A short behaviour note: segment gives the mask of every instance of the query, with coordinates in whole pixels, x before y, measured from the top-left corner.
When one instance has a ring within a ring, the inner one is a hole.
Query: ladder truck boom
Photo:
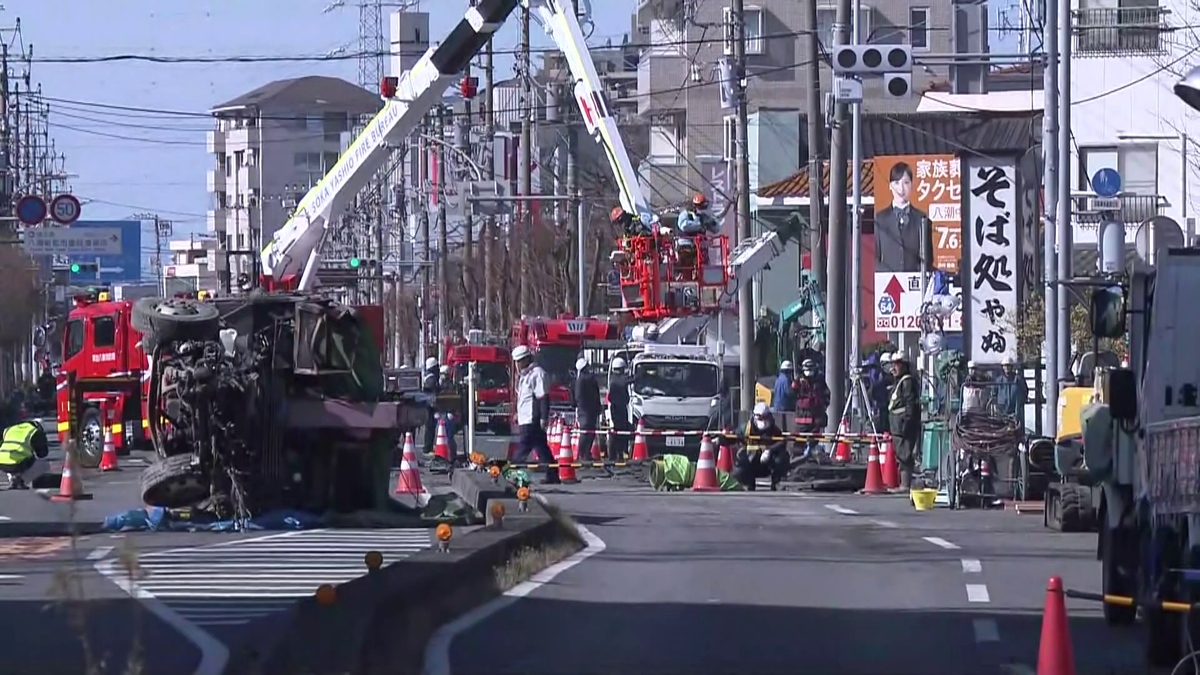
[[[608,107],[571,0],[479,0],[441,43],[431,47],[413,67],[396,81],[394,94],[355,139],[326,176],[306,194],[287,223],[276,232],[261,254],[263,275],[304,292],[315,288],[321,248],[329,225],[343,214],[350,202],[384,164],[389,152],[414,131],[422,118],[442,100],[443,94],[519,4],[525,5],[565,54],[575,82],[574,93],[590,134],[604,147],[619,188],[622,206],[649,226],[656,221],[641,190],[614,118]]]

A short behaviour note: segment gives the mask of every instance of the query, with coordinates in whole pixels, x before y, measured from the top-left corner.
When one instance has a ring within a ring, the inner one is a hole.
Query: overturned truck
[[[135,304],[131,317],[150,362],[146,417],[156,460],[141,476],[144,503],[170,508],[198,507],[222,518],[243,518],[274,509],[299,509],[316,513],[382,508],[388,504],[388,482],[394,449],[402,433],[424,423],[424,405],[418,392],[387,392],[376,333],[362,311],[310,294],[258,293],[204,302],[174,298],[145,298]]]

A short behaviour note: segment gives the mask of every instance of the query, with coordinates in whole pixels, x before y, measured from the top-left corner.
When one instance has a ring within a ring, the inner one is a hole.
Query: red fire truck
[[[572,376],[575,370],[575,362],[582,355],[586,342],[618,340],[621,336],[622,325],[607,319],[582,317],[578,318],[566,313],[555,318],[526,318],[514,323],[511,334],[511,347],[523,345],[532,351],[536,362],[545,370],[548,378],[551,412],[573,420],[574,414],[572,399]],[[510,398],[513,402],[513,413],[515,416],[515,387]]]
[[[487,426],[494,434],[505,435],[511,434],[510,379],[510,351],[501,340],[485,336],[482,331],[474,330],[469,333],[466,342],[448,343],[446,350],[446,363],[450,368],[455,381],[463,382],[468,374],[468,363],[476,362],[477,384],[476,388],[477,404],[477,421],[480,426]]]

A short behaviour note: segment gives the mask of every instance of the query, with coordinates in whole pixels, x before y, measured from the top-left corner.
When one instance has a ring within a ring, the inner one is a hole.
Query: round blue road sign
[[[23,224],[32,226],[41,224],[46,218],[48,214],[48,208],[46,202],[41,197],[34,195],[27,195],[18,200],[16,207],[17,217]]]
[[[1103,168],[1096,171],[1091,180],[1092,189],[1098,196],[1109,198],[1117,196],[1121,190],[1121,178],[1117,170],[1110,168]]]

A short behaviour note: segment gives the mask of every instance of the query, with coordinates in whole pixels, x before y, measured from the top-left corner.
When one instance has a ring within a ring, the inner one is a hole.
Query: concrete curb
[[[419,673],[425,644],[436,629],[462,613],[498,595],[494,572],[522,549],[542,546],[575,536],[547,514],[538,502],[531,501],[528,514],[520,514],[510,507],[502,529],[483,528],[451,541],[451,551],[442,554],[435,548],[338,586],[336,603],[322,607],[311,597],[299,602],[288,614],[265,621],[247,633],[242,645],[234,647],[224,672],[281,675],[297,672],[324,673]],[[404,654],[404,663],[378,663],[381,644],[388,654]]]

